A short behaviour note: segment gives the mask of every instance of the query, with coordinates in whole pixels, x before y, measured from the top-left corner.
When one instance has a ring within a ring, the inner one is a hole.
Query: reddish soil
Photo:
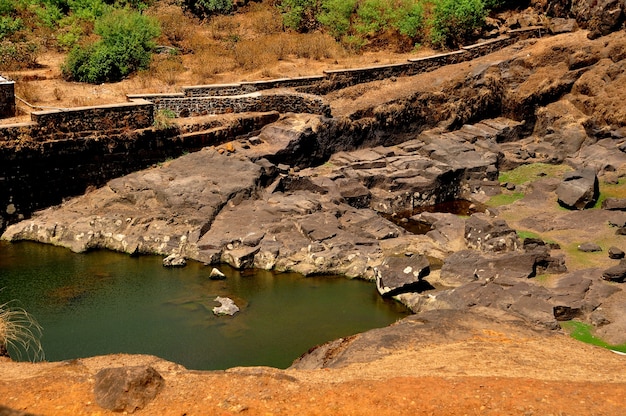
[[[153,402],[134,413],[149,415],[226,415],[240,413],[250,415],[385,415],[409,414],[440,415],[626,415],[626,358],[605,350],[580,343],[564,336],[523,338],[500,332],[484,330],[463,341],[440,344],[423,344],[414,350],[396,352],[372,363],[353,365],[338,369],[306,370],[281,370],[260,367],[208,372],[188,371],[178,365],[147,356],[105,356],[60,363],[37,364],[1,362],[0,403],[16,410],[45,415],[97,415],[112,414],[97,405],[93,391],[95,374],[99,369],[127,365],[152,365],[165,378],[165,386]]]

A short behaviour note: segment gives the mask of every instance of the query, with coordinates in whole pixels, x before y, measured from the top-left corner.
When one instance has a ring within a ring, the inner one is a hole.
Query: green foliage
[[[24,28],[23,21],[19,18],[14,18],[10,16],[6,15],[2,15],[0,18],[0,40],[6,37],[8,37],[15,33]]]
[[[419,2],[415,2],[405,1],[404,3],[405,7],[400,8],[397,10],[396,21],[394,22],[394,26],[400,34],[407,36],[413,39],[418,36],[424,25],[424,6]]]
[[[176,118],[176,113],[169,109],[161,109],[156,112],[154,119],[153,126],[157,129],[166,129],[170,127],[174,124],[172,120]]]
[[[12,42],[7,40],[0,42],[0,70],[18,70],[36,67],[36,61],[39,50],[38,45],[32,42]]]
[[[283,22],[284,26],[298,31],[305,32],[313,29],[316,25],[315,16],[319,15],[320,10],[320,2],[316,0],[281,0],[278,6],[283,18]]]
[[[154,40],[160,32],[157,22],[151,18],[127,9],[122,9],[107,14],[97,21],[94,30],[101,37],[100,41],[83,46],[77,46],[73,48],[63,66],[63,73],[67,78],[83,82],[95,83],[117,81],[137,70],[147,68],[150,62],[151,52],[155,45]]]
[[[486,15],[488,11],[483,0],[435,0],[430,23],[431,28],[430,37],[433,44],[439,46],[457,46],[461,44],[465,38],[470,37],[475,30],[483,26]]]
[[[621,352],[626,353],[626,344],[618,345],[613,345],[609,344],[592,334],[593,326],[579,321],[572,320],[570,321],[561,322],[561,327],[569,333],[571,337],[580,341],[605,348]]]
[[[233,7],[233,0],[185,0],[185,5],[195,14],[201,16],[208,16],[218,14],[226,14],[231,12]]]
[[[357,0],[325,0],[322,5],[322,11],[317,17],[317,19],[322,25],[328,29],[331,35],[338,39],[347,34],[350,28],[352,14],[355,12],[357,4]]]

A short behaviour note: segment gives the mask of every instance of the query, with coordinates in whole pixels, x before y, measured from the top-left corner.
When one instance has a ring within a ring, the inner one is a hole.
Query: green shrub
[[[151,51],[155,45],[154,40],[160,32],[157,22],[151,18],[127,9],[122,9],[108,14],[96,22],[94,32],[102,37],[99,41],[88,45],[74,47],[68,56],[63,66],[63,73],[67,78],[83,82],[95,83],[117,81],[137,70],[147,68],[151,58]]]
[[[19,70],[37,67],[37,62],[36,62],[39,50],[39,46],[33,42],[20,42],[2,41],[0,44],[0,70]]]
[[[473,32],[483,26],[487,11],[483,0],[435,0],[430,23],[430,32],[431,42],[436,46],[458,46],[465,39],[471,36]]]
[[[14,18],[10,16],[6,15],[2,15],[0,18],[0,40],[6,37],[8,37],[15,33],[24,28],[23,21],[19,18]]]
[[[327,0],[322,3],[321,13],[317,16],[317,20],[328,29],[331,35],[338,39],[347,34],[350,28],[351,17],[356,8],[357,0]]]
[[[287,27],[301,32],[305,32],[313,30],[318,26],[316,16],[320,15],[320,2],[316,0],[281,0],[278,6],[283,18],[283,24]]]
[[[233,7],[233,0],[185,0],[185,5],[195,14],[201,16],[208,16],[218,14],[226,14],[231,12]]]
[[[394,26],[398,31],[401,34],[410,38],[414,39],[418,37],[424,25],[424,8],[420,2],[404,1],[402,7],[398,9]]]

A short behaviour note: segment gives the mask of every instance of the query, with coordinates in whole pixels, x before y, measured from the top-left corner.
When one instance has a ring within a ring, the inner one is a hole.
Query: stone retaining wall
[[[148,100],[135,100],[131,102],[111,105],[40,111],[31,113],[31,119],[36,123],[43,134],[47,132],[54,133],[66,133],[84,131],[104,131],[122,129],[134,130],[150,127],[154,120],[154,105]]]
[[[14,90],[14,82],[7,80],[0,76],[0,118],[7,118],[14,117],[16,113],[15,99]]]
[[[67,135],[72,139],[56,140],[44,140],[35,123],[16,124],[2,129],[2,134],[7,133],[0,143],[0,228],[0,234],[5,226],[29,216],[36,210],[59,204],[67,197],[84,194],[87,188],[102,186],[110,179],[119,177],[181,155],[186,152],[192,152],[207,146],[217,145],[241,135],[245,135],[258,130],[264,125],[277,120],[279,114],[275,113],[249,114],[234,117],[225,125],[215,127],[200,134],[187,134],[175,127],[160,130],[153,128],[102,132],[98,134]]]
[[[281,113],[292,112],[317,114],[330,116],[330,107],[318,96],[300,93],[278,92],[269,94],[256,92],[251,94],[232,96],[197,97],[156,97],[151,100],[159,111],[166,109],[174,112],[177,117],[186,117],[213,114],[221,114],[251,112],[260,112],[277,111]]]

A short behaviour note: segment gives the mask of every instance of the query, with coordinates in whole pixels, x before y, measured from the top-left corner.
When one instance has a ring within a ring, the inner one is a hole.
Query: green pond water
[[[227,276],[227,280],[213,281],[208,278],[211,268],[194,262],[181,269],[162,268],[160,257],[152,256],[133,257],[106,251],[76,254],[65,249],[32,243],[0,244],[0,303],[16,300],[15,306],[22,307],[35,317],[43,328],[42,344],[48,362],[112,353],[133,353],[152,354],[181,364],[190,369],[223,369],[235,366],[264,365],[285,368],[296,358],[314,346],[330,340],[390,324],[407,314],[407,310],[396,302],[382,299],[377,293],[373,283],[334,277],[305,277],[291,273],[277,274],[265,271],[238,271],[225,267],[219,267]],[[242,309],[235,316],[217,317],[212,312],[215,296],[229,296]]]

